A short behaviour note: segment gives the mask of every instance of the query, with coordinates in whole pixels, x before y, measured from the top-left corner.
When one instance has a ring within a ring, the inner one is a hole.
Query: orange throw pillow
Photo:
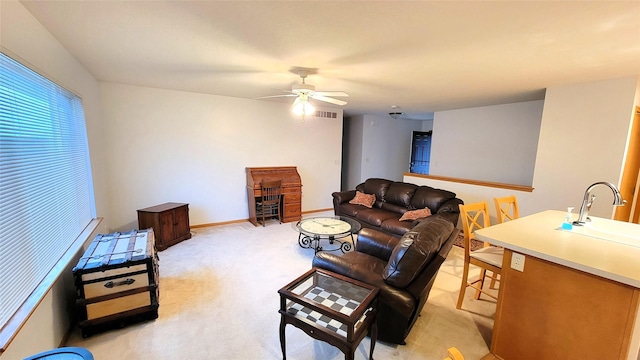
[[[357,191],[355,197],[351,200],[348,202],[351,204],[361,205],[366,207],[368,208],[372,208],[373,204],[374,204],[376,199],[374,194],[365,194],[359,191]]]
[[[413,220],[421,218],[424,218],[429,216],[432,215],[430,210],[429,208],[425,208],[423,209],[413,210],[405,212],[399,220],[402,221],[409,220]]]

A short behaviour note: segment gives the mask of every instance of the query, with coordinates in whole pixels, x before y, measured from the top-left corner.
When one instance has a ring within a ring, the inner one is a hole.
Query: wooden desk
[[[301,190],[302,186],[300,176],[297,171],[296,167],[290,166],[286,167],[246,167],[247,185],[247,198],[249,214],[249,221],[256,226],[258,226],[256,215],[256,200],[262,196],[261,191],[261,182],[266,181],[281,180],[283,197],[281,209],[281,216],[282,222],[288,222],[299,221],[301,218],[301,199],[302,195]]]

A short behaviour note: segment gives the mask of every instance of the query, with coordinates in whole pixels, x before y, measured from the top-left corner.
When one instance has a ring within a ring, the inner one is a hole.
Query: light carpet
[[[96,360],[116,359],[282,359],[279,337],[279,295],[276,291],[312,267],[313,250],[301,248],[297,242],[298,234],[292,223],[280,224],[274,221],[263,227],[255,227],[248,222],[236,224],[193,229],[193,237],[159,253],[160,288],[160,303],[158,319],[94,335],[86,339],[81,338],[79,328],[72,333],[66,345],[83,347],[92,352]],[[426,305],[406,341],[408,345],[396,345],[379,342],[375,345],[374,359],[444,359],[447,348],[455,346],[470,360],[479,359],[488,353],[496,303],[490,299],[473,300],[473,291],[467,291],[462,311],[455,309],[463,268],[462,249],[454,246],[449,256],[440,269]],[[312,338],[293,326],[286,326],[287,359],[344,359],[344,355],[337,348]],[[366,337],[356,350],[355,359],[367,359],[370,339]],[[313,216],[332,215],[328,213],[315,213]]]

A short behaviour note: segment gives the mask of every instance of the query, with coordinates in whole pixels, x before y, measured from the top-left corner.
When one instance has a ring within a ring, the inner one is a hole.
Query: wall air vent
[[[333,119],[337,118],[337,114],[336,112],[324,111],[319,111],[321,110],[317,111],[316,110],[315,117],[320,118],[329,118]]]

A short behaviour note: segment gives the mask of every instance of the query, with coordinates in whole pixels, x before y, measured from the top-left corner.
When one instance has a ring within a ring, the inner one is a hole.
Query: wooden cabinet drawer
[[[134,275],[131,275],[93,283],[85,284],[84,287],[85,299],[90,299],[95,297],[117,293],[138,288],[149,286],[149,274],[145,272]],[[146,270],[146,266],[143,265],[143,270]]]
[[[86,273],[81,275],[81,280],[84,282],[116,276],[121,275],[123,276],[130,273],[133,273],[147,270],[147,264],[139,264],[139,265],[117,268],[104,271],[99,271],[90,273]],[[152,249],[151,256],[154,254]]]
[[[301,215],[301,208],[300,204],[292,204],[294,205],[286,206],[284,207],[283,216],[285,219],[288,218],[299,218]]]
[[[285,204],[288,204],[301,203],[301,195],[299,194],[288,194],[284,196],[284,200],[283,200]]]
[[[300,194],[301,192],[301,188],[299,187],[286,187],[282,189],[282,191],[283,195],[294,194]]]
[[[87,314],[87,320],[97,319],[106,316],[116,314],[135,309],[151,305],[151,296],[148,290],[137,294],[130,295],[90,304],[87,304],[86,308]]]

